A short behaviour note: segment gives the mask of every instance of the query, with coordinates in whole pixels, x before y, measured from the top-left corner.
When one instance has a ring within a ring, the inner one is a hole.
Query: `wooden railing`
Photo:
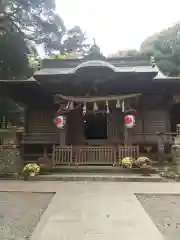
[[[53,149],[52,159],[54,167],[56,165],[66,164],[64,165],[71,165],[72,163],[72,146],[66,146],[62,147],[58,146],[54,146]]]
[[[159,137],[163,138],[164,142],[167,143],[172,144],[173,142],[173,138],[179,133],[175,132],[151,132],[153,133],[149,132],[135,132],[137,133],[132,133],[133,138],[138,136],[140,140],[138,143],[140,143],[140,142],[145,144],[150,142],[154,143],[158,142],[159,138]]]
[[[135,146],[119,146],[118,149],[118,155],[119,159],[121,159],[125,157],[133,157],[131,158],[136,159],[138,157],[139,153],[139,146],[137,145]]]
[[[26,133],[28,134],[24,134],[22,141],[22,143],[50,143],[55,144],[53,143],[58,143],[60,142],[60,138],[59,133]]]
[[[139,147],[137,146],[120,146],[116,147],[112,146],[66,146],[61,147],[59,146],[54,146],[53,148],[53,152],[52,157],[53,165],[85,165],[119,165],[120,160],[124,157],[130,157],[137,158],[139,154]]]
[[[114,147],[104,146],[83,146],[81,147],[76,147],[73,149],[74,163],[77,165],[89,165],[87,164],[98,165],[105,164],[112,165],[115,163],[116,159],[116,150]]]

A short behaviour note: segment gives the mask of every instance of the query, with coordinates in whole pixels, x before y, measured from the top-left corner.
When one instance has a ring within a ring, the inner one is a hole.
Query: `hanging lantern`
[[[120,100],[117,100],[116,107],[117,108],[121,108]]]
[[[56,127],[60,129],[64,128],[64,127],[66,123],[66,117],[62,116],[58,116],[56,119]]]
[[[124,117],[124,123],[127,128],[132,128],[135,124],[135,116],[131,114],[127,115]]]
[[[87,114],[86,113],[86,103],[84,103],[83,110],[83,115]]]

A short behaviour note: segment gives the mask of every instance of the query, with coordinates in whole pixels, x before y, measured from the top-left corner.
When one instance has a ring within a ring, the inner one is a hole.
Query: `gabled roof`
[[[34,77],[39,76],[58,75],[66,75],[75,74],[81,67],[77,68],[45,68],[38,71],[34,73]],[[157,73],[158,72],[154,69],[148,66],[139,66],[137,67],[109,67],[110,70],[115,73],[128,72],[140,73],[151,72]],[[95,67],[99,67],[100,68],[104,67],[104,68],[108,66],[99,66],[99,65]],[[92,63],[91,66],[85,66],[88,67],[94,67],[96,66],[92,66]]]
[[[143,73],[152,73],[152,80],[159,81],[169,80],[174,81],[180,80],[180,77],[170,77],[163,74],[152,59],[150,60],[146,57],[123,57],[119,58],[107,58],[103,60],[96,60],[76,59],[43,59],[40,70],[35,72],[34,75],[35,78],[39,76],[54,76],[69,75],[73,75],[80,71],[84,69],[90,68],[95,69],[107,69],[114,74],[127,73],[136,73],[134,74]]]
[[[105,60],[107,61],[98,60],[84,61],[86,60],[74,59],[57,60],[45,59],[42,63],[42,68],[38,71],[34,73],[34,77],[39,76],[60,75],[67,75],[76,74],[76,72],[86,68],[91,68],[108,69],[114,73],[128,72],[135,73],[147,73],[151,72],[152,73],[157,74],[157,69],[153,68],[150,61],[145,58],[109,58]]]

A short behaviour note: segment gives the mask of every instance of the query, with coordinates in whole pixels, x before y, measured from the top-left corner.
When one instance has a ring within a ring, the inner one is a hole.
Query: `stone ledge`
[[[145,176],[134,174],[124,174],[126,175],[119,174],[115,175],[107,174],[53,174],[49,175],[39,175],[34,178],[34,181],[106,181],[125,182],[161,182],[166,181],[158,175],[154,174],[150,176]]]

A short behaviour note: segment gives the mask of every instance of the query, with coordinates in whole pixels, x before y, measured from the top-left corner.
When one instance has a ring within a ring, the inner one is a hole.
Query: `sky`
[[[145,38],[153,34],[171,26],[180,20],[180,15],[179,11],[180,7],[180,0],[139,0],[69,0],[59,1],[61,0],[56,0],[56,11],[63,19],[67,27],[69,28],[75,25],[79,25],[86,33],[90,40],[91,39],[95,38],[103,54],[107,55],[110,54],[115,53],[119,50],[132,49],[138,49]]]

